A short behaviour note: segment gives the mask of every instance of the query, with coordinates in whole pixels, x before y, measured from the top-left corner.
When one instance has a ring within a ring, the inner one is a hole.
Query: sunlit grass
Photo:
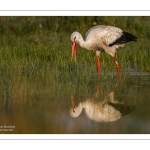
[[[59,81],[61,83],[68,82],[66,83],[75,82],[75,83],[82,82],[86,82],[90,83],[101,79],[106,80],[110,78],[114,78],[116,74],[115,64],[112,58],[107,54],[105,52],[101,54],[101,72],[100,76],[97,75],[96,68],[96,57],[95,52],[91,51],[87,51],[79,47],[77,54],[77,63],[71,61],[71,46],[70,35],[72,31],[66,31],[67,28],[68,30],[67,23],[64,32],[57,23],[60,18],[54,18],[54,23],[51,30],[50,25],[52,19],[47,17],[45,21],[43,17],[36,18],[32,18],[28,17],[19,19],[11,17],[10,20],[6,17],[7,18],[1,20],[1,23],[7,22],[8,27],[6,29],[6,24],[1,24],[1,27],[4,31],[1,30],[0,51],[0,71],[1,83],[2,87],[7,85],[12,86],[26,79],[29,82],[27,83],[32,85],[34,80],[35,83],[39,81],[45,83],[51,80],[54,81]],[[110,23],[110,25],[115,25],[124,28],[134,34],[138,37],[138,42],[127,43],[124,48],[118,50],[116,56],[119,63],[121,67],[122,75],[126,72],[132,72],[136,71],[145,72],[150,72],[150,63],[149,59],[150,55],[149,48],[149,42],[148,38],[149,34],[146,32],[150,29],[145,30],[147,26],[148,20],[142,18],[134,18],[135,22],[132,25],[129,17],[125,17],[126,22],[126,26],[119,21],[123,17],[113,18],[110,22],[110,17],[101,17],[103,18],[96,17],[97,21],[106,22]],[[141,20],[144,22],[145,28],[144,28],[139,20]],[[84,17],[81,17],[81,22],[90,20],[88,19],[84,21]],[[16,24],[15,20],[16,21],[21,20],[20,24]],[[88,27],[86,27],[81,31],[84,35],[84,30]],[[79,27],[78,30],[82,30],[82,27]],[[11,22],[14,25],[11,28]],[[22,21],[26,19],[26,22]],[[73,28],[69,30],[74,30]],[[133,27],[138,26],[135,28]]]
[[[54,37],[50,34],[46,34],[46,35],[40,38],[38,42],[31,41],[30,37],[26,36],[18,37],[12,35],[10,36],[6,35],[2,36],[1,48],[0,53],[0,64],[1,68],[6,69],[5,71],[1,71],[1,75],[3,75],[3,72],[10,74],[14,75],[15,67],[21,72],[21,70],[26,70],[23,72],[30,72],[30,74],[35,71],[37,76],[46,73],[47,71],[51,74],[52,71],[56,76],[60,75],[64,76],[68,76],[72,74],[76,74],[76,76],[80,76],[80,78],[85,78],[87,79],[93,76],[97,76],[96,67],[96,59],[95,52],[91,51],[87,51],[81,48],[78,49],[77,58],[77,62],[71,62],[71,43],[70,39],[69,34],[61,33],[62,37],[58,35]],[[127,71],[137,70],[140,71],[149,71],[150,62],[149,59],[150,54],[149,51],[149,40],[139,39],[137,43],[131,42],[133,43],[127,43],[124,48],[118,50],[117,55],[116,53],[117,58],[122,70]],[[115,64],[113,60],[109,55],[104,52],[101,55],[101,75],[106,75],[111,72],[115,73]],[[39,70],[39,65],[43,70],[41,73]],[[29,73],[24,73],[25,76]],[[5,42],[8,40],[10,42]],[[63,39],[63,41],[60,40]]]

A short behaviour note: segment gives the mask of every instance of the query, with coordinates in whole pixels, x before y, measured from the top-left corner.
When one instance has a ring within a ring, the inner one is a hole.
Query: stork
[[[119,28],[114,26],[102,25],[97,25],[88,30],[85,35],[85,41],[82,36],[79,32],[76,31],[71,34],[70,38],[72,42],[72,51],[71,60],[75,59],[74,60],[76,63],[76,56],[78,45],[79,43],[80,47],[81,47],[87,50],[94,50],[92,51],[96,52],[97,66],[97,71],[99,75],[100,73],[101,66],[100,63],[100,54],[104,51],[112,57],[115,63],[118,74],[119,77],[120,75],[120,67],[115,56],[116,50],[120,47],[124,47],[124,44],[128,42],[135,41],[135,42],[137,41],[137,37],[127,32],[126,32]]]

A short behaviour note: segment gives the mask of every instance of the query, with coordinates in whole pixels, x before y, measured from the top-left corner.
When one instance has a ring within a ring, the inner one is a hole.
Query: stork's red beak
[[[76,56],[78,45],[78,43],[74,42],[72,42],[72,49],[71,62],[74,58],[75,63],[76,61]]]

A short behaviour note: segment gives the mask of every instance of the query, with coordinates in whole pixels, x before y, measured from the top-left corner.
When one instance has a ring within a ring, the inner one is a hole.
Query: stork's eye
[[[74,37],[74,42],[76,39],[76,37]]]

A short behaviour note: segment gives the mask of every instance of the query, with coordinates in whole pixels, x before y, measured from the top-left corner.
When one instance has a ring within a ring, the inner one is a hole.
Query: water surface
[[[0,112],[0,133],[7,134],[21,133],[28,134],[32,133],[39,134],[112,134],[150,134],[150,108],[149,110],[150,102],[150,75],[149,73],[133,71],[123,72],[122,71],[120,80],[117,83],[117,76],[109,74],[97,76],[98,75],[91,74],[87,77],[74,73],[61,74],[57,69],[49,75],[41,71],[39,77],[37,77],[37,72],[31,71],[27,72],[27,70],[21,73],[18,70],[13,78],[7,74],[6,79],[1,81]]]

